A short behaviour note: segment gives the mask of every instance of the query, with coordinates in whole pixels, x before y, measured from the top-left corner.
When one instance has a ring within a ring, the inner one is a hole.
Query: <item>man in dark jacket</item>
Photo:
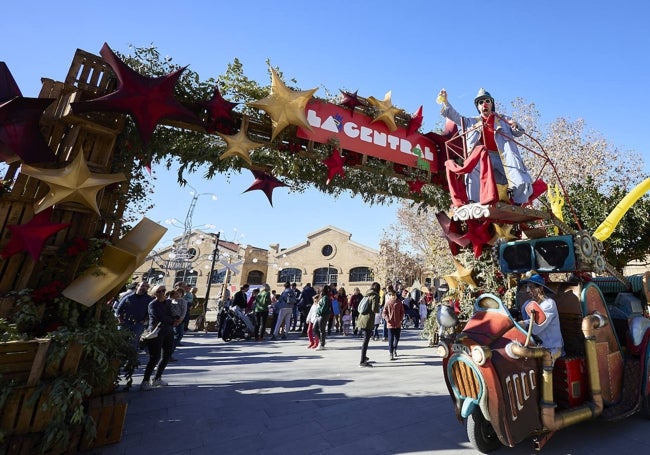
[[[368,362],[370,360],[367,356],[367,348],[374,329],[375,314],[379,312],[380,306],[380,298],[379,294],[380,290],[380,284],[376,282],[373,282],[370,289],[366,294],[370,302],[370,311],[366,314],[359,314],[357,326],[360,331],[364,336],[361,352],[360,367],[372,367],[372,364]]]
[[[247,294],[249,287],[248,283],[241,286],[239,291],[234,294],[233,305],[240,308],[244,313],[247,305]]]
[[[300,295],[300,299],[298,304],[298,308],[300,313],[300,325],[299,329],[302,333],[301,332],[301,336],[307,336],[307,329],[308,325],[306,322],[306,317],[313,303],[313,299],[316,294],[316,290],[312,287],[311,283],[307,283],[304,287]]]
[[[143,281],[137,284],[135,292],[124,296],[119,302],[116,307],[115,313],[119,321],[118,329],[123,330],[130,330],[134,335],[133,343],[137,350],[140,337],[143,333],[148,316],[148,304],[152,301],[152,297],[148,294],[149,286],[149,282]]]

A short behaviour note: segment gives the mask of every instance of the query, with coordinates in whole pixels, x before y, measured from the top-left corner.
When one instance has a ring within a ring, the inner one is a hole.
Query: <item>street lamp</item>
[[[183,234],[181,239],[168,256],[167,266],[166,269],[171,269],[176,271],[183,270],[182,281],[187,280],[187,272],[191,262],[195,258],[189,247],[189,241],[193,231],[192,220],[193,215],[199,196],[210,195],[213,200],[217,200],[217,196],[213,193],[199,193],[191,184],[185,184],[192,190],[190,193],[192,197],[184,222],[182,224],[174,218],[166,220],[166,223],[174,226],[183,228]],[[214,225],[205,225],[205,227],[214,228]]]
[[[212,276],[214,269],[216,261],[219,255],[219,248],[220,233],[215,234],[211,233],[210,235],[214,236],[215,241],[210,268],[208,276],[207,286],[202,311],[203,320],[205,325],[205,320],[212,281]]]

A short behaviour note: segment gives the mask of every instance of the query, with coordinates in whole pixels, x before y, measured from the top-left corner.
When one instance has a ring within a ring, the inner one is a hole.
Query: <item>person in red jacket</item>
[[[388,331],[388,344],[390,356],[390,360],[397,360],[397,349],[401,332],[402,321],[404,317],[404,305],[397,298],[395,291],[388,291],[386,295],[386,302],[383,309],[382,314],[383,319],[385,320]]]

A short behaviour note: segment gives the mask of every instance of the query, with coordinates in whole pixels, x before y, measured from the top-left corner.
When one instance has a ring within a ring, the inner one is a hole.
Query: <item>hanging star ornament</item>
[[[467,228],[467,232],[463,237],[471,242],[475,258],[479,258],[481,256],[484,246],[489,245],[489,243],[492,239],[493,235],[490,230],[492,222],[485,220],[470,219],[466,221]]]
[[[43,169],[26,165],[22,166],[21,173],[38,179],[48,184],[49,188],[48,194],[34,205],[34,212],[38,213],[56,204],[64,202],[73,202],[81,204],[100,214],[97,202],[97,193],[106,186],[115,183],[126,180],[124,173],[108,174],[101,174],[91,173],[81,150],[73,161],[66,167],[62,169]]]
[[[288,186],[274,177],[264,172],[253,170],[251,170],[255,178],[255,180],[251,186],[246,190],[244,192],[255,190],[260,190],[264,192],[272,207],[273,206],[272,199],[272,193],[275,188],[280,187],[284,187]]]
[[[436,214],[436,217],[442,229],[443,234],[447,240],[451,251],[454,256],[460,252],[460,247],[466,247],[470,242],[469,240],[464,238],[461,223],[450,219],[446,213],[441,211]]]
[[[262,99],[248,104],[249,106],[264,110],[271,118],[273,127],[271,140],[275,139],[277,135],[289,125],[295,125],[311,131],[305,112],[305,107],[313,95],[318,89],[316,88],[305,91],[298,91],[289,89],[282,81],[273,68],[271,68],[272,78],[271,91],[270,95]]]
[[[228,132],[233,123],[232,116],[232,109],[240,103],[230,102],[224,99],[221,94],[218,87],[215,86],[214,92],[211,99],[203,103],[202,106],[207,110],[208,116],[205,128],[208,132],[212,132],[216,131],[221,132]]]
[[[250,156],[250,151],[263,146],[265,144],[255,142],[250,140],[247,135],[246,132],[248,128],[248,118],[244,117],[242,121],[241,128],[237,134],[229,136],[218,133],[218,134],[226,143],[226,150],[219,156],[220,160],[232,157],[239,157],[248,163],[249,167],[253,165]]]
[[[341,179],[345,177],[345,175],[343,167],[345,163],[345,158],[341,156],[339,148],[334,148],[330,156],[326,159],[321,161],[326,165],[328,169],[328,177],[326,183],[328,185],[336,175],[340,175]]]
[[[148,144],[155,128],[163,119],[177,120],[195,124],[199,123],[198,118],[189,110],[176,100],[173,93],[174,88],[185,68],[180,69],[162,77],[145,77],[133,70],[117,57],[106,42],[99,53],[111,67],[117,76],[118,82],[116,91],[93,100],[72,103],[72,109],[75,114],[94,111],[110,111],[130,114],[137,125],[140,137],[144,145]]]
[[[477,288],[478,286],[476,282],[472,276],[473,271],[473,267],[469,268],[464,267],[459,261],[453,258],[453,260],[457,270],[451,275],[456,278],[459,284],[462,283],[468,284],[471,288]]]
[[[422,112],[424,107],[421,105],[418,109],[412,116],[409,123],[407,131],[407,135],[411,135],[413,133],[417,132],[422,125],[423,121],[423,116]]]
[[[422,187],[427,183],[417,179],[413,181],[407,181],[407,184],[409,188],[409,191],[414,194],[420,194],[422,189]]]
[[[15,254],[26,250],[35,261],[40,257],[44,245],[47,239],[54,234],[70,226],[70,223],[51,223],[50,218],[52,213],[52,209],[48,209],[34,216],[28,223],[21,225],[7,225],[7,229],[11,232],[11,238],[5,247],[0,253],[0,258],[5,259]]]
[[[518,237],[512,233],[513,224],[505,224],[501,225],[501,224],[494,223],[493,226],[495,231],[495,235],[492,239],[492,243],[496,242],[498,239],[502,239],[507,242],[512,240],[516,240]]]
[[[339,104],[339,105],[344,106],[351,110],[351,115],[353,115],[356,107],[359,106],[364,106],[360,99],[359,101],[358,94],[358,90],[353,93],[341,90],[340,91],[343,96],[343,98]]]
[[[382,121],[388,128],[392,132],[396,130],[397,128],[394,117],[400,110],[392,105],[391,97],[393,92],[389,91],[385,95],[384,100],[381,101],[371,96],[367,99],[369,103],[378,110],[377,116],[373,119],[372,123],[379,121]]]
[[[54,100],[49,98],[24,98],[5,62],[0,62],[0,159],[10,162],[20,158],[26,163],[45,162],[55,161],[55,156],[42,135],[40,128],[40,120],[44,111]]]

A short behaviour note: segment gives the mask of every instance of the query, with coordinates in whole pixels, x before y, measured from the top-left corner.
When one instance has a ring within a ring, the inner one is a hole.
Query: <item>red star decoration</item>
[[[7,101],[15,97],[22,97],[22,93],[19,88],[16,82],[8,68],[5,62],[0,62],[0,103]]]
[[[39,122],[43,112],[53,99],[24,98],[13,77],[5,63],[0,61],[0,159],[8,161],[15,159],[16,155],[27,163],[55,161],[55,156],[43,137],[40,129]]]
[[[334,177],[338,174],[343,178],[345,177],[343,166],[345,163],[345,158],[340,155],[340,149],[334,148],[331,155],[326,159],[322,161],[328,168],[328,176],[326,184],[329,184]]]
[[[251,186],[246,190],[244,192],[255,190],[262,190],[266,195],[272,207],[273,206],[272,199],[272,193],[275,188],[280,187],[284,187],[288,186],[274,177],[264,172],[253,170],[251,170],[255,178],[255,180]]]
[[[117,75],[118,83],[116,91],[91,101],[71,103],[74,114],[92,111],[111,111],[131,114],[138,128],[141,139],[144,145],[148,144],[156,126],[162,119],[172,119],[195,124],[199,122],[195,115],[176,100],[173,94],[174,88],[185,68],[180,69],[165,76],[152,78],[143,76],[133,70],[117,57],[106,43],[99,52]]]
[[[50,218],[53,210],[50,208],[35,215],[28,223],[21,225],[8,225],[7,228],[12,234],[11,238],[0,254],[3,260],[15,254],[23,251],[27,251],[35,261],[39,258],[45,242],[49,237],[57,232],[71,225],[68,223],[50,223]]]
[[[422,188],[426,183],[418,179],[414,180],[416,181],[407,181],[408,187],[409,185],[409,190],[411,193],[420,194],[422,189]]]
[[[452,255],[457,255],[460,251],[460,247],[466,247],[471,242],[462,235],[462,228],[460,222],[451,220],[445,212],[438,212],[436,215],[438,221],[442,229],[444,235],[448,241]]]
[[[484,246],[488,245],[493,236],[490,232],[491,222],[486,220],[477,220],[471,219],[466,221],[467,227],[467,233],[462,237],[472,243],[475,258],[479,258],[481,256]]]
[[[0,157],[7,160],[14,154],[19,156],[26,163],[49,162],[55,161],[55,155],[47,144],[41,132],[39,122],[44,110],[52,103],[53,99],[44,99],[17,97],[0,105]]]
[[[352,116],[356,107],[364,105],[359,99],[357,94],[358,90],[352,93],[346,91],[340,90],[343,96],[343,100],[338,105],[344,106],[348,108],[352,111]]]
[[[422,112],[424,107],[421,105],[418,109],[412,116],[409,122],[407,131],[407,135],[411,135],[412,133],[417,132],[422,125],[423,121],[423,116]]]
[[[212,98],[206,102],[202,103],[202,106],[207,109],[209,117],[207,122],[206,129],[209,132],[219,131],[224,134],[231,134],[233,125],[232,114],[232,109],[239,104],[225,100],[220,93],[219,88],[215,86],[214,92]]]

